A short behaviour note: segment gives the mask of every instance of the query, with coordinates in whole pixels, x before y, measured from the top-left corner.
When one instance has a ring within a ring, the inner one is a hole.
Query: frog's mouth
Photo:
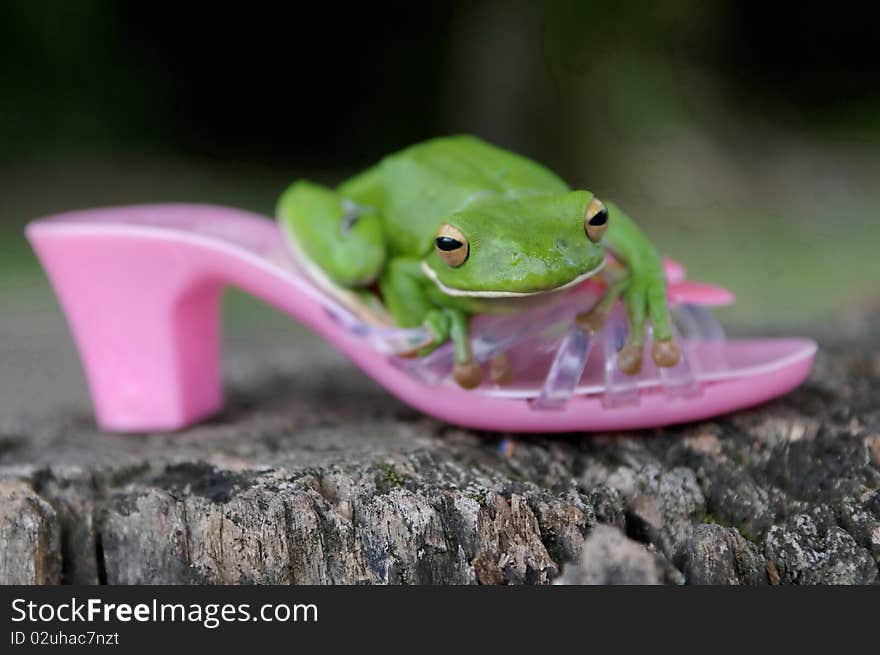
[[[421,263],[422,271],[445,293],[450,296],[484,298],[517,298],[533,296],[560,291],[577,285],[601,271],[605,265],[604,260],[596,267],[559,286],[547,289],[534,291],[521,291],[466,290],[450,287],[441,282],[437,274],[424,259]]]

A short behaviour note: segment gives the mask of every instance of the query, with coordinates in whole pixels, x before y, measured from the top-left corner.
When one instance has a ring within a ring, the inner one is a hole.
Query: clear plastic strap
[[[411,352],[427,341],[428,337],[427,331],[420,328],[411,329],[403,328],[377,328],[365,335],[366,340],[375,351],[384,354],[398,354]]]
[[[710,341],[724,341],[726,336],[722,326],[706,307],[686,303],[672,307],[672,312],[682,323],[683,336],[687,339],[696,339]]]
[[[476,329],[472,343],[475,358],[482,363],[531,339],[559,331],[559,342],[539,395],[530,402],[537,409],[561,409],[576,392],[593,344],[598,340],[602,342],[604,358],[604,391],[601,397],[603,406],[608,409],[639,405],[639,381],[647,383],[644,376],[631,376],[620,371],[617,361],[618,353],[625,341],[629,327],[622,306],[616,306],[602,330],[592,336],[570,323],[579,308],[571,300],[517,315],[494,318]],[[651,386],[661,386],[669,398],[687,398],[701,393],[696,378],[701,374],[727,369],[723,347],[725,336],[722,327],[704,307],[683,303],[673,308],[675,337],[682,346],[682,359],[674,368],[657,367],[656,377],[650,380]],[[326,310],[351,333],[365,340],[371,348],[383,354],[396,355],[413,351],[426,342],[429,333],[423,328],[379,327],[367,324],[345,308],[333,307]],[[439,384],[450,377],[454,360],[452,344],[445,344],[428,355],[411,359],[395,358],[395,364],[428,384]],[[699,341],[699,351],[693,350]]]
[[[488,362],[491,358],[543,333],[558,326],[564,326],[578,309],[578,305],[557,301],[555,304],[535,310],[514,315],[494,317],[492,321],[475,330],[472,339],[472,349],[474,357],[480,363]],[[454,365],[454,352],[451,345],[446,344],[428,355],[408,362],[404,367],[426,383],[437,384],[450,376]]]
[[[543,332],[557,325],[567,323],[576,312],[575,305],[558,302],[550,306],[529,312],[496,318],[489,325],[484,325],[475,332],[472,344],[475,357],[480,361],[488,361],[491,357]]]
[[[627,375],[618,368],[617,355],[625,342],[628,330],[627,324],[619,307],[613,310],[601,332],[604,347],[605,387],[602,397],[602,406],[608,409],[639,405],[640,401],[636,376]]]
[[[700,350],[700,357],[691,357],[691,365],[695,374],[724,371],[729,368],[724,347],[726,336],[723,328],[710,311],[701,306],[690,304],[683,304],[672,308],[673,316],[681,326],[683,337],[683,352],[687,352],[689,343],[701,342],[703,346]]]
[[[413,359],[399,360],[405,368],[425,383],[432,385],[438,384],[446,379],[451,375],[454,364],[454,352],[451,344],[447,344],[422,357],[417,357]]]
[[[426,342],[429,336],[426,328],[402,328],[373,326],[363,322],[349,311],[340,307],[326,308],[328,314],[352,334],[365,340],[373,350],[383,354],[398,354],[410,352]]]
[[[454,362],[454,349],[451,344],[445,344],[424,357],[418,357],[411,360],[405,360],[404,367],[425,383],[432,384],[437,384],[448,378],[452,373]],[[513,337],[497,343],[483,336],[472,340],[472,350],[475,358],[479,363],[484,363],[518,340]]]
[[[678,364],[673,367],[658,367],[660,379],[666,395],[670,399],[695,397],[700,394],[700,388],[692,371],[682,336],[673,324],[673,336],[682,347],[681,358]]]
[[[542,410],[553,409],[562,409],[573,395],[580,380],[594,340],[592,335],[574,325],[566,332],[557,350],[553,361],[544,382],[540,395],[530,403],[533,408]]]

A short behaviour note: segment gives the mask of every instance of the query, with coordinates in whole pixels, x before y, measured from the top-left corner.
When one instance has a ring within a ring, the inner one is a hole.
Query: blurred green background
[[[302,175],[332,183],[409,143],[441,134],[470,132],[538,159],[561,173],[573,185],[591,189],[622,204],[665,252],[685,263],[692,278],[720,283],[735,291],[739,302],[721,315],[729,324],[774,329],[811,325],[877,303],[880,296],[880,84],[874,23],[853,10],[787,9],[762,3],[688,1],[629,5],[618,2],[482,2],[303,5],[217,2],[202,6],[92,0],[61,2],[38,0],[0,5],[0,318],[25,320],[19,330],[33,333],[51,294],[21,232],[28,219],[84,206],[165,201],[202,201],[241,206],[269,214],[284,185]],[[229,310],[234,321],[265,311],[238,297]]]

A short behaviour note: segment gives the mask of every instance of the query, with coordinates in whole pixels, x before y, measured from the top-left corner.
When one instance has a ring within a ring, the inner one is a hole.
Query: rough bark
[[[874,348],[826,348],[810,381],[801,389],[766,406],[701,423],[638,434],[522,437],[467,432],[422,417],[342,367],[280,379],[256,375],[232,394],[229,411],[213,421],[176,435],[114,436],[97,432],[88,414],[60,411],[38,418],[5,418],[0,425],[0,583],[447,583],[654,582],[703,584],[873,583],[877,581],[880,543],[880,357]]]

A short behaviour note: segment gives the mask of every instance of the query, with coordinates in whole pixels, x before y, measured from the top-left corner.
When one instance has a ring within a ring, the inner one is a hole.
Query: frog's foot
[[[493,356],[490,361],[490,378],[495,385],[502,385],[510,383],[513,379],[513,372],[506,352],[502,352]]]
[[[643,339],[628,339],[618,354],[618,366],[624,373],[635,375],[640,372],[643,358],[644,344]],[[656,340],[652,344],[651,354],[653,360],[657,366],[669,368],[677,365],[681,358],[681,348],[673,338]]]
[[[643,343],[634,343],[628,341],[621,349],[618,353],[617,361],[619,369],[623,372],[630,375],[636,375],[640,372],[642,364],[642,354],[644,346]]]
[[[655,340],[652,346],[652,358],[657,365],[663,367],[673,367],[677,365],[681,359],[681,350],[679,344],[673,339],[667,339],[663,340]]]
[[[465,389],[472,389],[478,386],[482,380],[482,371],[478,362],[473,357],[471,359],[463,362],[455,361],[453,368],[453,377],[457,384]]]

